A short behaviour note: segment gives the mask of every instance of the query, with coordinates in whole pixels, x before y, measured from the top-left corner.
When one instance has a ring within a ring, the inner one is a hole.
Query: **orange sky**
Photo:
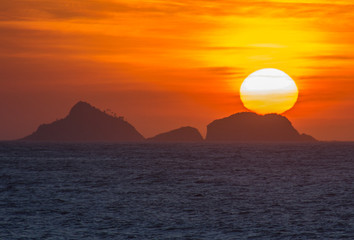
[[[67,114],[71,106],[79,100],[84,100],[102,109],[109,109],[127,118],[145,137],[186,125],[196,126],[204,135],[208,122],[244,110],[239,98],[239,88],[243,80],[253,71],[263,68],[278,68],[290,75],[297,83],[300,95],[296,106],[284,114],[300,132],[308,133],[321,140],[354,140],[354,3],[350,0],[333,1],[325,0],[304,1],[286,0],[257,1],[207,0],[143,0],[68,0],[64,1],[42,0],[10,0],[0,4],[0,139],[15,139],[31,133],[42,123],[47,123],[63,117]]]

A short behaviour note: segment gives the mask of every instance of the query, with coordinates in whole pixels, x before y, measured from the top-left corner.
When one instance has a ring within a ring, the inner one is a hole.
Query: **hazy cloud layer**
[[[303,1],[288,0],[258,1],[223,0],[219,1],[209,0],[151,0],[147,1],[97,0],[70,0],[64,1],[42,0],[11,0],[0,3],[0,93],[5,106],[23,95],[28,103],[24,108],[19,101],[14,105],[17,115],[6,117],[8,124],[23,110],[30,108],[47,109],[54,102],[64,109],[58,102],[65,97],[66,107],[80,98],[96,101],[113,109],[123,107],[122,99],[133,106],[124,109],[132,116],[141,116],[139,109],[146,109],[144,115],[154,114],[149,118],[157,120],[158,111],[153,107],[166,96],[174,108],[168,106],[168,102],[157,104],[166,115],[164,128],[174,127],[176,114],[173,110],[178,108],[179,119],[188,118],[192,113],[197,116],[193,121],[201,128],[210,120],[236,112],[244,110],[238,95],[239,86],[247,75],[260,68],[273,67],[282,69],[296,80],[301,91],[300,103],[287,114],[306,113],[309,117],[329,115],[342,102],[351,101],[354,71],[353,67],[354,53],[354,3],[348,0],[338,1],[321,0]],[[32,124],[40,123],[44,113],[37,118],[31,118]],[[346,112],[343,117],[354,119],[354,113]],[[18,126],[1,124],[12,130]],[[28,101],[36,95],[39,101]],[[138,123],[144,132],[143,120]],[[159,133],[158,127],[150,133]],[[37,92],[46,92],[42,96]],[[114,103],[115,93],[118,99]],[[7,129],[7,137],[11,135]]]

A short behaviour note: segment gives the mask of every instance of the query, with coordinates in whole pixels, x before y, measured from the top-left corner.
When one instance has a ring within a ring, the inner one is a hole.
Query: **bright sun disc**
[[[246,108],[259,114],[276,113],[280,114],[292,108],[296,102],[298,97],[298,89],[293,79],[284,72],[277,69],[269,68],[258,70],[249,75],[243,82],[240,89],[240,94],[241,100]]]

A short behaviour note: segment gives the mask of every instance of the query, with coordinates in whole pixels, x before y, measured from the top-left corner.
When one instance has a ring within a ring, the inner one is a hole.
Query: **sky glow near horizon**
[[[102,109],[108,108],[124,116],[146,137],[186,125],[195,126],[204,134],[206,125],[213,120],[246,110],[240,101],[239,90],[244,79],[255,70],[266,68],[281,69],[295,80],[300,94],[296,106],[284,114],[300,132],[304,132],[323,140],[354,140],[354,67],[354,4],[350,1],[291,1],[287,0],[267,1],[217,1],[205,0],[166,1],[72,0],[61,2],[46,0],[14,0],[2,3],[0,7],[0,115],[0,139],[12,139],[21,137],[34,131],[41,123],[53,121],[66,115],[73,104],[80,100],[87,101]]]

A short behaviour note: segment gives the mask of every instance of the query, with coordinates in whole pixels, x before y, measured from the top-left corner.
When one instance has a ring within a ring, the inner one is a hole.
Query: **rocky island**
[[[203,141],[203,139],[201,135],[197,129],[192,127],[186,126],[188,127],[183,127],[167,132],[159,134],[154,137],[147,139],[148,141],[155,142],[199,142]]]
[[[25,141],[71,142],[140,142],[144,141],[153,142],[199,142],[203,141],[212,142],[306,142],[317,141],[312,137],[305,134],[300,134],[286,117],[276,114],[259,115],[251,112],[245,112],[237,113],[225,118],[216,120],[208,125],[206,139],[204,140],[200,133],[196,128],[190,127],[183,127],[167,132],[162,133],[146,140],[131,124],[125,121],[123,117],[119,117],[100,110],[85,102],[81,101],[74,105],[66,117],[49,124],[43,124],[32,134],[20,140]]]
[[[213,142],[302,142],[317,141],[312,137],[305,134],[299,134],[297,130],[292,125],[290,121],[286,117],[276,114],[259,115],[251,112],[240,112],[242,113],[237,113],[225,118],[216,120],[211,123],[207,126],[207,130],[206,141]]]
[[[85,102],[80,101],[72,107],[68,116],[63,119],[61,119],[49,124],[43,124],[32,134],[20,140],[29,141],[43,141],[66,142],[136,142],[143,141],[144,137],[130,124],[121,117],[113,116],[96,108]]]

